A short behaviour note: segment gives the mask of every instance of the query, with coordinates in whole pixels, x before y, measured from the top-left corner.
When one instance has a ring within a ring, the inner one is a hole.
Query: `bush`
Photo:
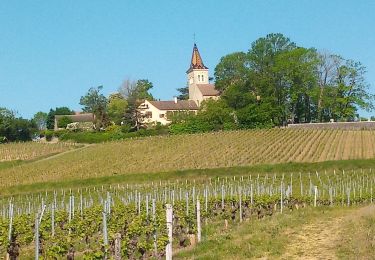
[[[132,129],[130,125],[126,124],[125,124],[121,126],[121,132],[124,133],[129,133],[131,130]]]
[[[44,135],[46,139],[46,141],[51,141],[54,135],[54,132],[50,130],[46,130],[44,133]]]
[[[68,124],[72,123],[73,122],[71,118],[66,116],[64,116],[60,118],[57,123],[58,128],[66,128]]]
[[[162,135],[166,135],[170,133],[167,128],[164,127],[159,129],[142,129],[138,131],[134,132],[130,132],[126,133],[114,131],[96,132],[68,132],[60,136],[60,140],[68,141],[68,140],[79,143],[98,143],[123,139],[149,136]]]
[[[117,125],[113,125],[115,124],[108,126],[105,130],[105,132],[110,133],[118,133],[122,132],[121,129],[121,127]]]

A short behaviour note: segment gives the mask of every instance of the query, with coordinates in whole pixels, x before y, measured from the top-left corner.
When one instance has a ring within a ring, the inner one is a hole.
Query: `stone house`
[[[94,125],[95,117],[93,113],[83,113],[77,112],[73,115],[57,115],[55,116],[54,131],[59,130],[58,126],[58,122],[61,118],[66,117],[70,118],[73,124],[74,123],[80,123],[78,124],[83,125],[86,127],[89,125],[91,125],[91,129]]]

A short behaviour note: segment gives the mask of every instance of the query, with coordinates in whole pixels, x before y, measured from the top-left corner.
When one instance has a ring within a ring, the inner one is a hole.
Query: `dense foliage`
[[[16,116],[16,113],[5,108],[0,108],[0,143],[12,141],[26,141],[30,140],[35,132],[37,127],[34,121],[21,118]]]
[[[298,46],[282,34],[270,34],[253,42],[248,52],[238,52],[224,56],[215,69],[216,88],[222,92],[222,97],[229,107],[238,113],[238,121],[241,126],[252,127],[259,125],[268,124],[270,119],[274,125],[284,125],[288,122],[326,122],[332,119],[340,121],[353,120],[356,116],[358,108],[369,110],[373,109],[373,96],[368,91],[368,86],[364,78],[365,68],[361,63],[345,59],[337,55],[322,53],[312,48],[306,48]]]
[[[171,128],[172,133],[191,133],[227,129],[250,128],[260,128],[276,126],[283,126],[289,123],[327,122],[332,119],[336,121],[352,121],[358,118],[357,112],[358,108],[364,109],[369,111],[373,109],[374,96],[368,92],[368,85],[365,80],[365,67],[359,62],[345,59],[337,55],[319,52],[312,48],[306,48],[298,46],[282,34],[270,34],[253,42],[248,52],[237,52],[223,56],[215,69],[215,88],[221,92],[221,99],[202,106],[196,117],[191,116],[182,121],[175,121]],[[182,96],[186,93],[186,88],[179,89]],[[215,106],[222,109],[217,110]]]

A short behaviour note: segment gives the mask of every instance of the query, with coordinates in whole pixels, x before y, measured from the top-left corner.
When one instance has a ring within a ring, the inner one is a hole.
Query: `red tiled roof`
[[[208,69],[203,63],[202,59],[196,44],[194,44],[193,50],[190,67],[187,72],[188,73],[194,69]]]
[[[201,92],[203,96],[219,96],[219,91],[215,89],[215,85],[211,84],[197,84],[198,88]]]
[[[149,101],[151,104],[160,110],[197,110],[199,109],[197,105],[194,101],[190,100],[178,100],[176,104],[175,101]]]

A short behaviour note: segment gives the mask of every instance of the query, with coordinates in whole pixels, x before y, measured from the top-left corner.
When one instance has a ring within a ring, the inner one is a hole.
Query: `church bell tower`
[[[204,64],[196,44],[194,44],[191,61],[190,66],[186,73],[187,73],[187,77],[189,90],[189,100],[193,100],[199,103],[200,97],[197,97],[199,91],[197,89],[199,84],[209,84],[209,74],[208,69]],[[197,104],[198,106],[201,104]]]

